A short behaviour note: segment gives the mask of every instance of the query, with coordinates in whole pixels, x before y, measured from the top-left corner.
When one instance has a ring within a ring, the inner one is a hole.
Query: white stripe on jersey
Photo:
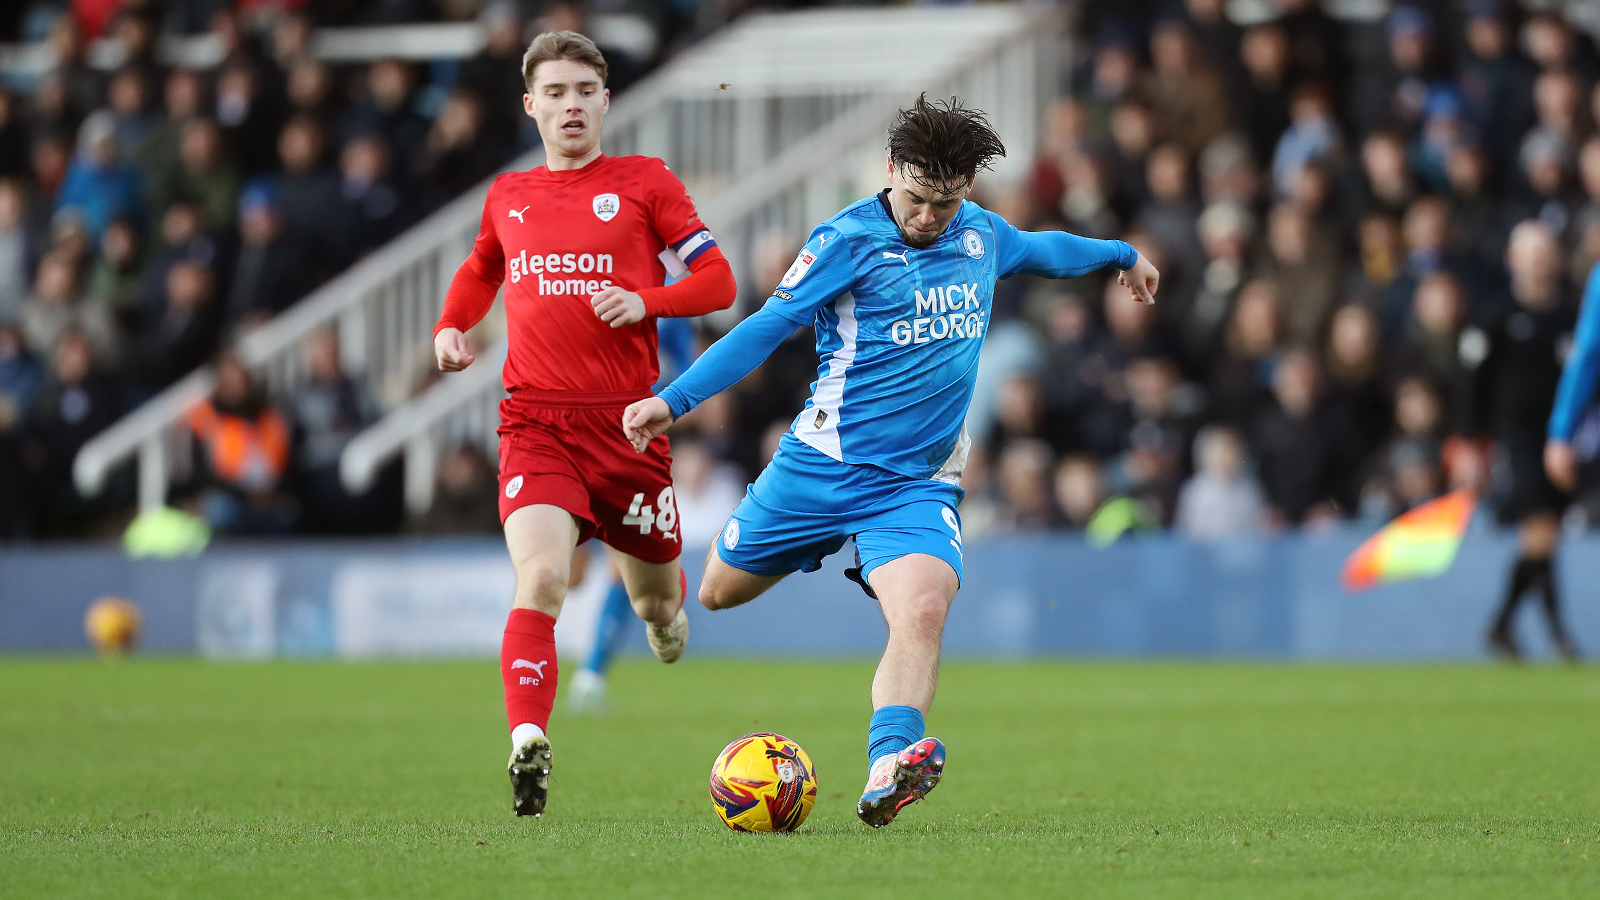
[[[834,302],[833,307],[839,319],[837,329],[842,346],[831,355],[828,373],[818,381],[810,407],[802,411],[795,421],[792,429],[797,438],[833,459],[843,462],[839,433],[840,415],[847,370],[855,360],[858,326],[853,295],[847,292]]]

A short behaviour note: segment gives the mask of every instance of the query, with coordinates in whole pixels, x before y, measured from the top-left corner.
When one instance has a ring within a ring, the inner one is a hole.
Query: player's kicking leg
[[[686,590],[686,578],[678,559],[665,563],[650,563],[614,549],[612,557],[636,614],[646,623],[647,638],[652,651],[662,662],[671,663],[679,659],[686,649],[689,635],[689,624],[684,605]]]
[[[559,670],[553,629],[570,585],[572,556],[580,535],[577,523],[571,513],[554,505],[536,504],[514,509],[505,520],[504,531],[517,578],[513,606],[503,638],[501,664],[513,750],[507,767],[513,789],[513,812],[518,815],[541,815],[546,805],[552,750],[545,731],[554,702]]]
[[[904,807],[922,798],[941,781],[945,760],[944,746],[937,738],[925,737],[924,718],[936,690],[943,628],[950,605],[959,586],[958,575],[944,559],[916,552],[882,564],[871,571],[868,580],[879,601],[889,629],[888,643],[872,684],[873,715],[869,728],[869,778],[858,806],[858,817],[874,828],[889,824]]]

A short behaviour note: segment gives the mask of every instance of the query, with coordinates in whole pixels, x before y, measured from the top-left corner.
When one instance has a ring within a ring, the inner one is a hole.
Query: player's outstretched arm
[[[1119,282],[1128,287],[1137,302],[1153,304],[1159,281],[1159,272],[1128,243],[1117,240],[1098,240],[1058,231],[1032,232],[1021,231],[998,215],[990,213],[1001,255],[998,271],[1001,278],[1020,273],[1052,278],[1071,278],[1109,267],[1120,269]]]
[[[745,320],[706,350],[686,372],[669,385],[656,397],[636,402],[624,411],[622,423],[624,434],[639,452],[674,421],[708,398],[739,382],[764,361],[798,327],[795,322],[764,306]]]

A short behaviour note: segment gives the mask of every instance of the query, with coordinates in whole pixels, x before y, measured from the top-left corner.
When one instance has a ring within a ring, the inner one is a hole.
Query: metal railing
[[[756,277],[763,246],[787,245],[784,266],[814,225],[882,185],[885,165],[884,134],[897,111],[922,89],[934,95],[954,95],[987,112],[1012,153],[998,177],[1024,173],[1036,144],[1044,105],[1053,97],[1056,32],[1048,13],[1009,7],[979,8],[1009,15],[1010,29],[995,28],[987,41],[969,41],[961,52],[943,56],[947,69],[909,87],[897,83],[877,90],[778,152],[765,164],[746,173],[699,208],[742,283]],[[486,356],[464,372],[448,376],[353,440],[341,457],[341,474],[347,489],[360,490],[371,483],[379,468],[397,455],[404,456],[406,505],[413,514],[427,511],[433,499],[435,462],[441,448],[465,442],[476,443],[495,459],[496,403],[505,396],[498,367]],[[896,22],[919,14],[872,12],[871,18]]]

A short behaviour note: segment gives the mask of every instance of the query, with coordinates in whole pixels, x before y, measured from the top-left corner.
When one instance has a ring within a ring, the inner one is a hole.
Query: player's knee
[[[891,630],[899,632],[907,637],[920,640],[936,640],[941,637],[949,607],[949,600],[937,591],[917,592],[895,604],[896,609],[889,622]]]
[[[559,607],[568,589],[570,574],[567,568],[557,563],[537,561],[530,561],[517,567],[517,599],[532,608],[540,609],[552,605]]]
[[[723,586],[710,579],[702,579],[698,594],[699,601],[704,608],[713,611],[732,607],[737,604],[729,591]]]

